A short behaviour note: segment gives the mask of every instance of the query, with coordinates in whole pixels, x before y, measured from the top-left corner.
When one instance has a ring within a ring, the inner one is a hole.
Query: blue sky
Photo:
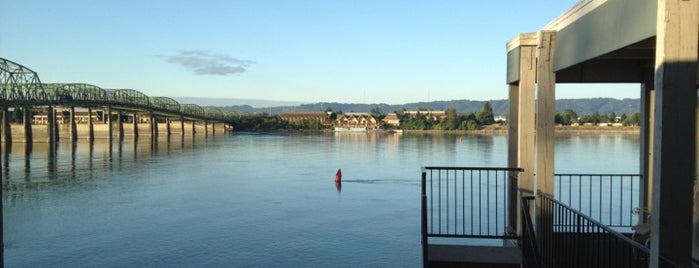
[[[0,56],[24,65],[38,73],[43,82],[76,82],[93,84],[105,88],[131,88],[152,96],[256,99],[305,102],[383,103],[394,104],[423,101],[463,99],[484,100],[508,98],[505,80],[506,56],[505,43],[518,33],[536,31],[575,4],[578,0],[400,1],[376,0],[272,0],[226,1],[129,0],[113,1],[79,0],[44,1],[30,0],[14,1],[0,0]],[[559,86],[556,98],[606,97],[638,98],[638,85]]]

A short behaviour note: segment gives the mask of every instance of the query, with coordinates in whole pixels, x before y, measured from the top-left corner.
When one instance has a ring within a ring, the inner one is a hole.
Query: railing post
[[[421,237],[422,249],[423,263],[423,267],[428,267],[428,253],[427,224],[427,207],[426,184],[426,171],[423,167],[421,175]]]

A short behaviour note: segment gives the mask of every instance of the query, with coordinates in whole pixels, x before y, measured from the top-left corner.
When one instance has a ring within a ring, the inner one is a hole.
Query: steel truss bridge
[[[181,118],[189,120],[198,120],[208,122],[217,122],[221,123],[230,122],[235,114],[215,108],[206,108],[193,104],[182,104],[168,97],[151,97],[134,89],[104,89],[94,85],[79,83],[54,83],[46,84],[41,82],[37,73],[24,66],[0,57],[0,104],[6,112],[8,107],[24,108],[28,107],[49,106],[92,107],[108,107],[118,110],[138,112],[150,112],[156,116]]]

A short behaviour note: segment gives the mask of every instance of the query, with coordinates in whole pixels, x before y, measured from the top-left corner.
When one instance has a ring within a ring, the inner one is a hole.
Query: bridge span
[[[0,57],[0,102],[1,110],[0,135],[3,142],[17,141],[24,142],[47,142],[52,143],[64,138],[75,142],[79,139],[118,138],[122,139],[126,136],[150,136],[155,137],[161,135],[190,135],[215,133],[233,129],[230,124],[235,114],[212,107],[202,107],[195,104],[181,104],[172,98],[159,96],[152,97],[133,89],[104,89],[94,85],[79,83],[42,83],[36,72],[24,66]]]

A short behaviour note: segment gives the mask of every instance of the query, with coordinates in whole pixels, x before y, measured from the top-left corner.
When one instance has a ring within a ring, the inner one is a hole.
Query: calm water
[[[2,158],[5,259],[7,267],[365,267],[417,267],[421,266],[419,190],[420,167],[427,165],[454,166],[506,166],[507,141],[505,136],[464,136],[462,144],[455,135],[339,134],[255,134],[237,133],[224,136],[160,140],[154,146],[149,139],[108,144],[103,141],[60,144],[56,152],[52,154],[45,144],[35,144],[30,148],[17,143],[8,148]],[[638,135],[602,134],[557,138],[556,172],[581,172],[638,173]],[[337,168],[342,168],[343,182],[340,189],[332,182]]]

